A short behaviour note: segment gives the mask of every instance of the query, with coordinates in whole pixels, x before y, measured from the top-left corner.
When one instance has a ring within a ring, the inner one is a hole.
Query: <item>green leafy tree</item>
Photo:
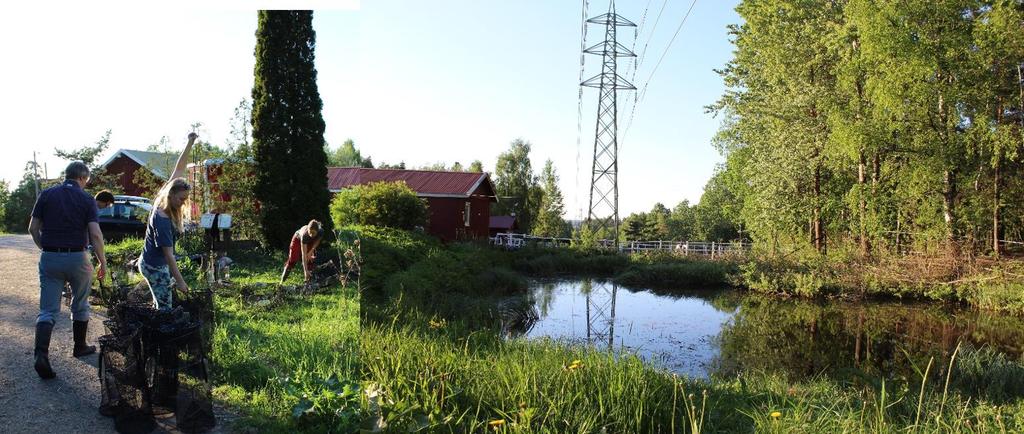
[[[3,209],[3,226],[6,231],[21,233],[27,232],[30,216],[36,200],[36,183],[34,163],[30,160],[26,165],[21,179],[15,189],[7,196]],[[56,181],[39,180],[39,192],[54,185]]]
[[[683,200],[673,208],[668,219],[668,238],[674,240],[686,241],[693,240],[700,240],[700,237],[696,235],[696,228],[695,206],[691,206],[688,200]]]
[[[484,172],[482,162],[479,160],[475,160],[469,164],[467,171],[470,172],[476,173],[480,173]]]
[[[648,225],[650,227],[648,235],[650,240],[665,240],[670,239],[670,226],[669,221],[671,217],[671,211],[665,207],[662,203],[656,203],[652,208],[649,214]]]
[[[356,148],[352,139],[347,139],[342,145],[328,155],[328,165],[336,167],[357,167],[372,168],[373,166],[369,158],[363,158],[359,150]]]
[[[426,226],[428,214],[426,201],[418,197],[404,182],[379,182],[351,187],[336,194],[331,204],[331,216],[338,225],[367,225],[396,228],[409,230]]]
[[[620,241],[629,241],[648,240],[647,234],[648,230],[648,215],[645,213],[633,213],[622,220],[621,229]]]
[[[220,174],[217,179],[219,189],[228,199],[222,204],[225,211],[232,216],[232,230],[234,238],[263,242],[259,211],[260,206],[255,194],[256,183],[255,166],[248,129],[251,122],[251,114],[247,100],[243,99],[240,105],[236,107],[232,121],[232,132],[227,143],[228,154],[221,166]]]
[[[256,35],[255,64],[255,78],[252,94],[253,105],[252,120],[253,153],[256,171],[255,194],[260,203],[261,225],[264,237],[270,246],[284,247],[296,229],[311,219],[318,219],[330,225],[328,218],[329,193],[327,189],[327,157],[324,151],[322,104],[317,87],[314,60],[315,37],[311,11],[259,11]]]
[[[227,142],[227,154],[236,158],[245,159],[252,157],[251,143],[252,143],[251,131],[252,119],[252,102],[247,98],[243,98],[236,107],[233,112],[233,116],[229,121],[230,134]]]
[[[536,223],[533,233],[540,236],[551,237],[565,237],[568,233],[568,226],[563,218],[564,210],[564,200],[558,184],[558,176],[550,158],[545,163],[540,176],[542,187],[542,197]]]
[[[690,208],[692,239],[703,241],[731,241],[743,239],[736,218],[736,211],[740,205],[735,195],[724,178],[727,174],[722,171],[716,171],[705,187],[699,203]]]
[[[89,185],[86,186],[86,191],[93,193],[106,189],[116,193],[121,191],[117,174],[108,174],[100,165],[99,157],[108,149],[112,131],[109,128],[94,144],[82,146],[76,149],[68,150],[55,149],[54,155],[69,162],[76,161],[81,161],[89,167],[91,177]],[[61,173],[59,178],[63,179],[63,173]]]
[[[11,192],[9,190],[9,183],[5,180],[0,180],[0,232],[6,232],[6,219],[5,217],[6,213],[7,205],[10,199]]]
[[[521,139],[515,139],[511,144],[509,150],[500,154],[497,161],[494,176],[495,187],[499,200],[492,211],[492,215],[514,215],[521,230],[528,234],[532,232],[540,202],[542,191],[533,172],[529,156],[531,144]]]
[[[726,159],[693,211],[695,235],[712,239],[735,236],[753,239],[758,245],[793,250],[811,246],[824,254],[827,240],[856,242],[864,256],[883,248],[930,250],[945,244],[954,255],[963,244],[999,254],[999,238],[1020,232],[1021,189],[1024,98],[1020,82],[1024,60],[1024,5],[1019,1],[942,0],[805,2],[794,0],[744,1],[736,8],[744,23],[730,27],[736,49],[732,60],[720,72],[727,86],[724,96],[709,109],[722,117],[722,125],[713,142]]]

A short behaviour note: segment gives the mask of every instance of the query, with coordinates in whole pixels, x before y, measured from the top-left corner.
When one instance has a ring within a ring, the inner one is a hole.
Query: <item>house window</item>
[[[464,211],[464,226],[469,227],[470,225],[471,208],[471,204],[469,201],[465,202]]]

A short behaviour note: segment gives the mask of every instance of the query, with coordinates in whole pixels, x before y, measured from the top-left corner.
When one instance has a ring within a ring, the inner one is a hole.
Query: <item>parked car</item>
[[[138,203],[151,204],[151,199],[145,197],[125,195],[114,195],[115,202],[120,201],[131,203]]]
[[[132,196],[115,196],[114,204],[107,208],[99,210],[98,221],[106,241],[117,241],[127,237],[135,237],[142,238],[145,234],[147,220],[152,207],[148,199]]]

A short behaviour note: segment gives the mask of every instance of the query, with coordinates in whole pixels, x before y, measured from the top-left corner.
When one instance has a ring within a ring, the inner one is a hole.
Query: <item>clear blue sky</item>
[[[517,136],[533,143],[532,161],[537,171],[548,157],[555,162],[566,198],[567,218],[576,218],[587,199],[597,91],[584,90],[582,141],[577,147],[577,105],[581,2],[514,1],[364,1],[355,10],[318,11],[314,16],[319,91],[323,100],[327,142],[335,146],[349,138],[377,163],[405,161],[407,165],[483,161],[486,170],[493,170],[496,158]],[[0,120],[5,137],[0,177],[16,184],[26,161],[37,151],[53,177],[65,164],[53,157],[53,148],[73,148],[95,141],[107,128],[113,129],[111,152],[119,148],[141,149],[167,135],[180,147],[192,121],[206,124],[201,134],[215,144],[224,144],[233,107],[252,89],[255,11],[145,10],[119,8],[115,10],[78,9],[70,13],[5,14],[0,19],[0,53],[6,61],[0,73]],[[720,96],[723,83],[711,69],[721,67],[732,56],[725,25],[738,22],[733,2],[698,2],[652,79],[627,135],[620,138],[620,214],[649,209],[657,201],[670,207],[684,199],[696,202],[716,163],[722,161],[709,142],[720,123],[702,109]],[[691,3],[684,0],[667,1],[656,28],[654,23],[663,1],[617,2],[618,12],[643,26],[635,50],[639,53],[650,37],[646,57],[633,79],[639,88],[646,81]],[[627,126],[632,95],[625,91],[620,98],[620,133]],[[585,76],[596,74],[600,59],[588,55]],[[633,30],[622,28],[619,42],[633,47]],[[608,2],[590,2],[591,16],[604,12]],[[591,24],[588,45],[599,41],[602,29]],[[632,77],[631,63],[622,61],[619,73]],[[30,44],[25,35],[40,35]]]

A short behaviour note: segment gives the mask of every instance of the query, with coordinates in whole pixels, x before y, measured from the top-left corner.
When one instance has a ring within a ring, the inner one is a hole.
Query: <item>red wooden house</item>
[[[348,187],[376,182],[404,181],[419,197],[427,200],[429,219],[427,232],[444,240],[487,237],[489,233],[490,213],[490,204],[497,201],[494,187],[487,173],[452,172],[438,171],[387,169],[374,169],[347,167],[328,167],[328,188],[332,193],[336,193]]]
[[[106,173],[118,175],[117,182],[123,191],[123,195],[142,196],[144,193],[141,187],[136,184],[134,179],[136,171],[140,168],[145,168],[158,178],[165,181],[173,169],[178,156],[177,154],[120,149],[116,152],[101,166]]]

